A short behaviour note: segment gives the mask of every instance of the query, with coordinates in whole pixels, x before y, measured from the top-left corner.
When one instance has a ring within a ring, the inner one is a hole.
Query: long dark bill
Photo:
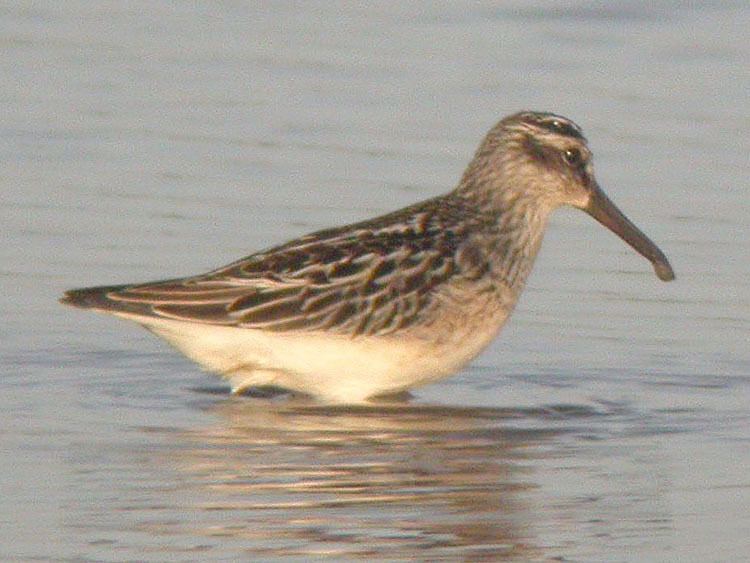
[[[671,281],[676,277],[668,260],[661,250],[624,215],[611,201],[598,186],[595,186],[589,204],[584,210],[602,224],[620,237],[639,253],[652,263],[657,276],[663,281]]]

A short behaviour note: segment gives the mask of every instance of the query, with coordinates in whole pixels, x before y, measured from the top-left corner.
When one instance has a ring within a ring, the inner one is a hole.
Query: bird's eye
[[[582,156],[581,152],[577,149],[567,149],[563,151],[563,158],[569,165],[574,166],[580,166],[582,163]]]

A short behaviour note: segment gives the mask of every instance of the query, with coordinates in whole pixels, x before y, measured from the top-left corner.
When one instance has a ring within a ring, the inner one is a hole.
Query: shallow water
[[[728,561],[742,559],[750,547],[750,320],[748,202],[750,10],[744,2],[708,2],[697,8],[678,2],[543,3],[379,3],[368,7],[275,3],[261,9],[235,3],[73,2],[6,2],[0,9],[0,97],[4,110],[0,125],[0,315],[0,558],[6,560],[171,560],[304,558],[324,554],[340,559],[659,561]],[[196,273],[310,230],[371,216],[445,191],[452,187],[485,131],[501,116],[522,108],[547,109],[572,117],[583,126],[596,155],[598,178],[611,197],[671,257],[678,281],[661,284],[643,259],[580,212],[557,213],[525,295],[501,337],[467,369],[446,381],[419,390],[406,402],[337,410],[286,398],[230,397],[220,384],[138,327],[57,305],[62,289]]]

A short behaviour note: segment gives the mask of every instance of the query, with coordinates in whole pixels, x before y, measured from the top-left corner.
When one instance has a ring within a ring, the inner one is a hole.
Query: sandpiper
[[[598,186],[594,176],[591,153],[580,128],[570,120],[553,113],[525,111],[504,118],[486,135],[456,188],[449,193],[370,220],[313,233],[201,275],[148,283],[97,287],[69,290],[60,301],[77,307],[93,309],[135,321],[169,342],[190,358],[228,380],[235,393],[251,387],[274,386],[310,395],[327,402],[358,403],[377,395],[395,393],[447,377],[473,359],[501,329],[515,306],[539,249],[550,212],[565,204],[584,210],[651,261],[659,279],[674,280],[673,270],[661,250],[623,215]]]

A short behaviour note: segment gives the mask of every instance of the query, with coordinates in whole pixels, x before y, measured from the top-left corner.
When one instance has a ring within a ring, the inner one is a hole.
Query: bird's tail
[[[101,286],[68,290],[64,294],[58,301],[63,304],[83,309],[91,309],[105,312],[114,313],[121,312],[135,314],[148,314],[150,308],[141,304],[129,303],[112,297],[130,287],[129,285],[114,285],[112,286]]]

